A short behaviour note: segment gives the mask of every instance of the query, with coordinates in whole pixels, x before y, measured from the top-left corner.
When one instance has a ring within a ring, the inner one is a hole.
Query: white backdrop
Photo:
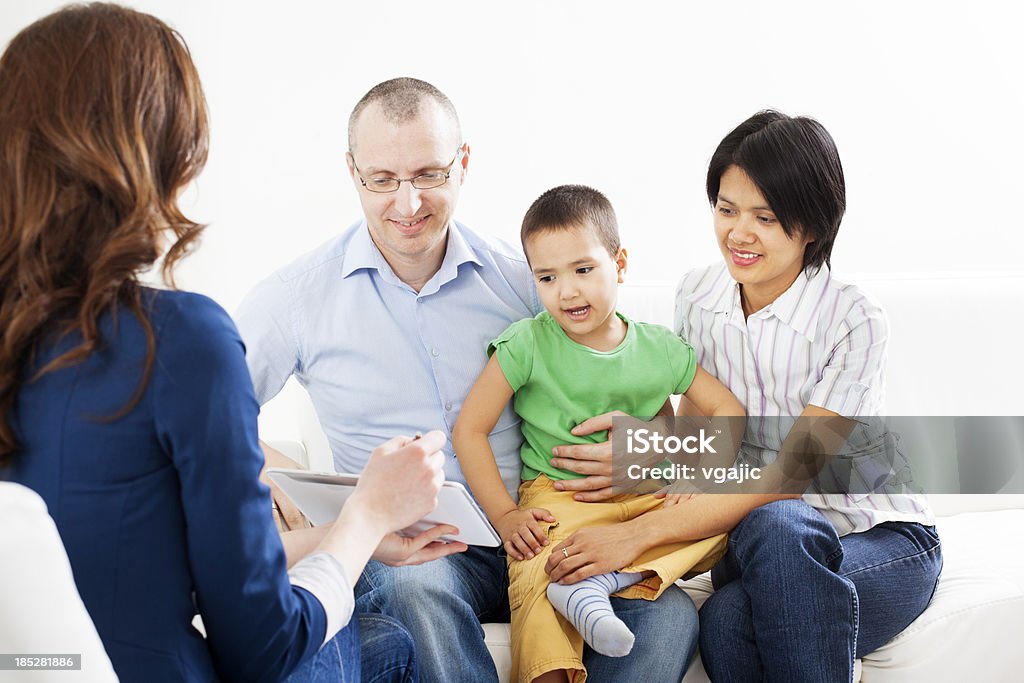
[[[188,197],[192,217],[211,224],[202,248],[181,270],[180,285],[207,293],[232,311],[254,281],[333,235],[359,215],[358,201],[344,167],[345,126],[350,108],[374,83],[398,75],[414,75],[440,86],[456,104],[473,154],[457,217],[479,229],[515,241],[520,220],[531,200],[552,185],[568,182],[590,183],[608,194],[617,209],[634,280],[675,280],[685,269],[718,259],[702,185],[706,164],[720,138],[745,117],[766,106],[819,118],[837,139],[847,174],[849,207],[835,250],[834,266],[841,272],[1019,271],[1023,221],[1019,205],[1024,145],[1020,132],[1024,53],[1006,2],[864,2],[841,6],[818,2],[680,3],[370,1],[270,3],[198,0],[144,0],[133,6],[158,15],[179,29],[190,45],[204,81],[213,121],[210,165]],[[62,4],[46,0],[4,0],[0,5],[0,38],[5,42],[24,26]]]

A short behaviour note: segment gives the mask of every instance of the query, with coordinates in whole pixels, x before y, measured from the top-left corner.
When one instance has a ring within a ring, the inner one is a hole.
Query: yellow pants
[[[586,671],[582,663],[583,641],[576,629],[553,608],[546,595],[549,578],[543,569],[553,547],[583,527],[603,526],[630,520],[662,505],[664,501],[651,495],[625,494],[597,504],[572,500],[573,492],[555,490],[550,479],[541,474],[537,479],[523,482],[520,488],[520,508],[546,508],[556,518],[556,523],[541,523],[550,541],[533,559],[519,561],[509,558],[509,598],[511,611],[512,681],[528,682],[549,671],[565,669],[572,683],[581,683],[586,680]],[[708,570],[724,555],[727,535],[721,534],[704,540],[660,546],[648,551],[620,572],[652,571],[657,574],[614,595],[618,597],[653,600],[683,575],[695,575]]]

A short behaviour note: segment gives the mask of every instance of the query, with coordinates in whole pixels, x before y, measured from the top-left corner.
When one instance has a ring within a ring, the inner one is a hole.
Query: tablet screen
[[[310,472],[304,470],[273,468],[267,470],[268,476],[295,504],[304,515],[316,526],[333,522],[358,482],[359,475]],[[402,535],[413,536],[437,524],[449,524],[459,528],[459,534],[442,537],[445,541],[457,540],[468,544],[493,547],[502,544],[482,511],[464,487],[456,482],[444,482],[438,496],[438,503],[434,510],[415,524],[401,531]]]

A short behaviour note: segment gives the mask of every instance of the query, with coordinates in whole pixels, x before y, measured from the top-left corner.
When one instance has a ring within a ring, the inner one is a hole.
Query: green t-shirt
[[[494,353],[507,380],[515,392],[514,409],[522,420],[521,427],[525,440],[521,450],[523,480],[532,480],[542,473],[554,480],[577,478],[581,475],[553,467],[550,463],[552,447],[564,444],[600,443],[608,438],[604,431],[581,437],[572,434],[571,429],[584,420],[615,409],[636,417],[655,416],[670,395],[686,393],[695,376],[697,365],[694,348],[666,328],[658,325],[634,322],[617,313],[627,325],[626,337],[616,349],[602,353],[571,340],[546,310],[533,318],[515,322],[488,346],[488,354]]]

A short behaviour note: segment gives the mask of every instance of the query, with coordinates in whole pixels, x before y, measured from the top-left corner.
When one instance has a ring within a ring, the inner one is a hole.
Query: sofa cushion
[[[1024,610],[1024,548],[1018,542],[1024,523],[1024,510],[968,513],[940,518],[937,525],[943,548],[944,566],[936,593],[928,609],[903,632],[880,649],[864,658],[863,682],[958,680],[1004,681],[1019,680],[1024,669],[1024,650],[1021,646],[1019,631]]]
[[[485,643],[494,660],[498,675],[498,680],[503,682],[510,681],[511,669],[510,623],[487,623],[483,625]]]

